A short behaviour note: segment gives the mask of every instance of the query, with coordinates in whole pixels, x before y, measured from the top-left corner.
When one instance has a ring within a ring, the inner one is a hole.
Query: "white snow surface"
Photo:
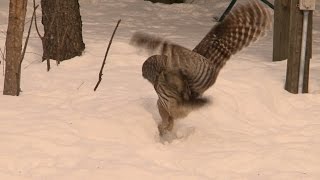
[[[128,42],[133,32],[142,31],[163,37],[191,49],[198,43],[215,23],[212,18],[221,14],[228,4],[228,0],[199,0],[189,4],[164,5],[138,0],[81,0],[81,12],[83,23],[83,32],[86,48],[83,55],[63,62],[58,66],[51,60],[52,69],[47,73],[45,63],[41,62],[42,45],[34,30],[22,66],[21,95],[17,97],[0,95],[0,179],[5,180],[33,179],[38,180],[126,180],[130,179],[149,180],[161,180],[256,179],[269,180],[320,179],[320,14],[318,10],[314,13],[313,48],[313,56],[310,69],[310,94],[292,94],[284,90],[286,70],[286,61],[272,62],[272,30],[264,37],[231,58],[221,72],[215,85],[204,94],[213,101],[209,106],[193,112],[187,117],[177,121],[174,131],[181,137],[170,143],[160,143],[156,124],[161,120],[156,107],[157,96],[152,86],[141,76],[141,67],[148,54],[129,45]],[[116,23],[121,18],[121,22],[112,44],[99,88],[93,91],[108,43]],[[8,1],[0,1],[0,48],[4,48],[8,14]],[[29,1],[28,20],[31,16],[33,2]],[[0,68],[0,84],[4,83],[3,69]],[[41,27],[41,18],[37,19]]]

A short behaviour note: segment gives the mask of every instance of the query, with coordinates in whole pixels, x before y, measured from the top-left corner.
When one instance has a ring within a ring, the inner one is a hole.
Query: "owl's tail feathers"
[[[198,109],[205,106],[206,105],[210,104],[211,102],[209,98],[203,97],[199,97],[194,99],[189,99],[184,105],[194,110]]]
[[[168,41],[162,38],[156,36],[141,32],[136,32],[136,34],[135,32],[131,38],[130,43],[130,44],[137,47],[145,49],[148,53],[152,54],[156,53],[159,54],[163,54],[163,49],[169,44],[171,44]]]
[[[196,57],[201,58],[203,57],[182,46],[172,43],[169,41],[165,39],[152,35],[147,34],[142,32],[137,32],[136,33],[135,32],[131,38],[130,43],[130,44],[137,47],[145,49],[149,54],[153,54],[162,55],[166,56],[166,61],[161,65],[165,65],[167,70],[171,69],[172,70],[176,68],[181,63],[180,60],[185,54],[193,54],[193,56],[198,56]],[[162,61],[163,58],[160,58],[159,61]]]

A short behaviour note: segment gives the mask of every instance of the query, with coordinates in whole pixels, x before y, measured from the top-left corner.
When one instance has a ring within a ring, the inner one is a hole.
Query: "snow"
[[[46,73],[46,63],[41,62],[41,43],[34,31],[22,67],[22,94],[18,97],[0,96],[0,179],[20,180],[25,179],[45,180],[116,179],[157,179],[191,180],[224,179],[320,179],[320,75],[320,14],[318,10],[314,13],[313,54],[310,70],[310,93],[297,95],[289,93],[283,89],[286,71],[286,61],[272,63],[272,31],[256,43],[232,57],[220,74],[215,85],[204,94],[211,99],[212,104],[195,112],[177,122],[175,129],[180,138],[170,143],[160,143],[156,124],[160,121],[156,106],[157,96],[152,87],[141,75],[141,65],[149,55],[127,44],[132,34],[138,30],[162,36],[191,49],[195,46],[214,24],[212,17],[220,15],[230,1],[206,0],[191,1],[194,3],[172,5],[154,4],[140,0],[81,0],[84,39],[86,47],[84,55],[62,63],[58,66],[51,60],[52,69]],[[102,81],[96,92],[93,91],[108,42],[116,23],[120,18],[122,19],[109,53]],[[0,32],[6,31],[8,12],[8,1],[0,1]],[[0,48],[4,47],[5,35],[0,33]],[[31,18],[31,0],[27,18]],[[0,75],[0,84],[3,84],[4,75]]]

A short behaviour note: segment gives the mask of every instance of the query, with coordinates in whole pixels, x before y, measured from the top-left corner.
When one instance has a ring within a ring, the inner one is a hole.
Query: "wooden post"
[[[288,52],[287,73],[286,80],[285,89],[292,93],[298,93],[299,83],[299,78],[300,58],[301,50],[302,32],[303,16],[303,12],[298,8],[299,0],[289,0],[289,9],[290,7],[289,14],[289,29]],[[304,77],[303,88],[303,93],[308,93],[308,87],[309,67],[312,51],[312,18],[313,12],[312,14],[312,10],[309,14],[309,19],[307,39],[307,46],[306,53]]]
[[[274,24],[273,45],[273,61],[279,61],[284,60],[288,58],[288,51],[289,29],[290,7],[289,9],[290,4],[289,0],[275,0],[274,5]]]

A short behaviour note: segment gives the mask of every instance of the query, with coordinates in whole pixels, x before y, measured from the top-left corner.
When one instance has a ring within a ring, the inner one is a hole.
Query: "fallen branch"
[[[119,19],[115,28],[112,35],[107,48],[103,62],[99,73],[99,79],[94,89],[95,92],[98,87],[102,79],[104,65],[105,65],[106,60],[111,44],[115,33],[121,21],[121,19]]]

